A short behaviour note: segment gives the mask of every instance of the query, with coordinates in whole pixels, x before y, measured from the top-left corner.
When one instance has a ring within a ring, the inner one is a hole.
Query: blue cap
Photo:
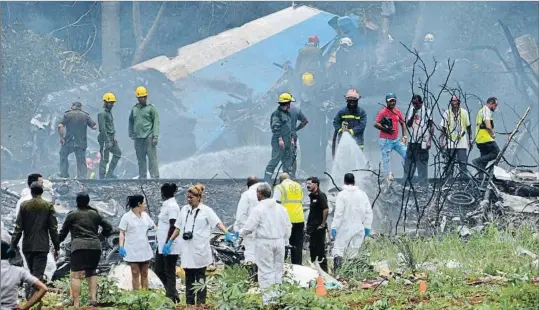
[[[389,93],[387,93],[386,96],[386,101],[388,101],[392,99],[395,99],[396,101],[397,98],[395,94],[391,92]]]

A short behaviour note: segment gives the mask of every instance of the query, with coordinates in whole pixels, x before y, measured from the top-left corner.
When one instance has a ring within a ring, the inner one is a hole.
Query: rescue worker
[[[493,113],[496,109],[499,103],[497,97],[491,97],[487,99],[487,103],[478,112],[476,118],[476,137],[475,141],[480,152],[480,157],[473,160],[473,164],[481,169],[485,169],[488,163],[496,158],[499,154],[500,150],[495,140],[496,135],[494,129]]]
[[[389,163],[391,150],[394,150],[399,153],[403,161],[405,161],[406,155],[406,145],[407,141],[405,123],[402,112],[396,107],[397,99],[395,93],[388,93],[386,96],[386,107],[379,112],[374,123],[374,127],[380,131],[379,136],[379,144],[381,149],[383,174],[388,177],[388,181],[393,181],[393,175],[390,171],[390,167]],[[399,135],[399,124],[402,130],[402,136],[400,140],[398,139]]]
[[[269,291],[270,286],[277,284],[281,284],[284,270],[285,250],[288,238],[290,237],[292,226],[289,220],[288,215],[284,207],[277,203],[276,200],[271,198],[271,186],[267,183],[262,183],[257,188],[257,198],[260,202],[252,211],[244,227],[240,232],[240,236],[245,238],[250,235],[254,235],[255,245],[255,257],[258,270],[258,282],[262,291],[263,304],[267,305],[273,302],[274,292]]]
[[[334,215],[331,226],[331,236],[334,241],[332,252],[334,260],[334,274],[336,275],[341,266],[344,258],[352,258],[357,256],[365,237],[370,235],[373,216],[371,204],[369,199],[366,193],[355,185],[355,177],[351,172],[344,175],[344,189],[337,195]]]
[[[43,190],[43,186],[34,181],[30,187],[32,198],[22,203],[16,220],[16,224],[11,243],[11,248],[16,249],[21,238],[22,238],[22,249],[29,271],[42,282],[47,264],[47,257],[50,250],[50,241],[54,249],[54,259],[58,260],[60,245],[58,235],[57,219],[55,215],[55,210],[53,204],[42,199]],[[26,294],[28,299],[34,292],[31,290],[27,290]]]
[[[320,190],[320,180],[316,177],[311,177],[307,179],[307,188],[310,193],[309,195],[310,201],[310,206],[307,224],[307,231],[306,231],[310,238],[309,244],[310,256],[312,262],[318,261],[322,270],[328,272],[327,262],[325,250],[325,242],[326,232],[328,231],[327,224],[327,220],[329,209],[326,194]]]
[[[302,110],[309,122],[313,124],[308,132],[302,136],[300,143],[301,155],[301,170],[307,175],[312,174],[323,173],[325,166],[319,163],[325,163],[325,152],[327,143],[326,124],[326,115],[324,106],[322,104],[322,96],[319,87],[320,84],[311,73],[305,73],[302,78],[303,85],[301,92],[300,99]]]
[[[428,185],[428,167],[429,153],[432,143],[432,138],[434,134],[434,128],[431,114],[423,104],[422,96],[414,94],[411,101],[412,109],[408,110],[406,126],[411,129],[410,136],[410,140],[407,149],[404,170],[404,180],[405,184],[409,182],[411,183],[416,169],[418,173],[418,185],[425,187]]]
[[[129,119],[129,125],[128,130],[130,139],[133,139],[139,170],[139,179],[146,179],[148,168],[150,173],[151,178],[159,178],[159,173],[157,157],[157,147],[159,132],[159,116],[157,110],[153,104],[146,103],[148,94],[145,87],[140,86],[135,89],[135,94],[138,100],[137,104],[133,106]]]
[[[291,104],[289,112],[291,118],[292,138],[294,142],[293,153],[297,155],[298,137],[297,132],[305,127],[309,122],[307,118],[301,109],[299,104]],[[296,176],[297,164],[297,158],[293,158],[292,166],[290,172],[290,174],[294,177]],[[298,120],[300,123],[299,125],[297,124]]]
[[[279,97],[278,103],[279,107],[272,113],[270,120],[270,124],[272,132],[272,138],[271,142],[272,150],[271,158],[265,170],[264,181],[269,183],[271,180],[274,172],[280,161],[282,164],[282,168],[284,172],[291,172],[293,157],[292,151],[295,146],[295,142],[292,138],[292,128],[291,117],[289,111],[291,102],[295,102],[295,100],[290,93],[282,93]]]
[[[333,68],[334,73],[334,77],[338,84],[338,90],[343,91],[353,86],[355,83],[359,75],[358,68],[358,63],[357,59],[359,55],[354,47],[353,41],[349,37],[345,37],[340,39],[338,48],[335,53],[336,60],[336,64]]]
[[[99,167],[101,160],[101,154],[99,151],[95,152],[87,151],[86,154],[86,159],[85,157],[86,163],[87,171],[90,171],[90,175],[89,179],[94,179],[95,177],[95,173]]]
[[[77,178],[82,179],[87,178],[87,170],[85,158],[87,143],[87,131],[86,127],[90,127],[93,131],[97,129],[97,123],[91,119],[88,113],[84,112],[82,109],[82,104],[79,102],[73,102],[70,110],[65,112],[63,118],[59,123],[58,128],[58,134],[60,138],[61,147],[60,152],[60,177],[65,178],[69,178],[69,171],[68,155],[74,152],[77,165]]]
[[[453,176],[453,166],[456,161],[458,163],[460,171],[459,173],[466,178],[467,174],[468,149],[472,149],[473,145],[471,124],[468,111],[462,107],[458,96],[453,95],[450,100],[450,108],[443,113],[442,120],[440,125],[441,129],[440,139],[439,137],[441,148],[445,151],[447,163],[446,166],[448,176]]]
[[[298,79],[303,76],[303,74],[308,72],[312,74],[317,77],[320,76],[321,70],[322,72],[323,62],[322,52],[319,46],[319,39],[317,35],[313,35],[308,38],[307,44],[302,48],[300,50],[296,60],[295,72],[298,74]]]
[[[291,251],[291,263],[293,264],[302,265],[302,257],[304,238],[304,229],[305,225],[304,222],[303,199],[303,190],[300,184],[290,179],[288,173],[280,173],[279,178],[280,184],[275,187],[274,195],[274,199],[279,203],[285,207],[288,213],[290,222],[292,223],[292,231],[290,237],[289,243],[292,248]]]
[[[348,131],[355,139],[362,150],[364,147],[364,131],[366,127],[367,117],[365,110],[358,106],[360,96],[357,90],[351,89],[347,91],[345,97],[347,102],[347,106],[342,108],[335,116],[333,122],[334,130],[335,128],[333,143],[333,156],[335,155],[336,145],[338,140],[344,131]]]
[[[258,203],[257,194],[256,190],[261,183],[259,181],[255,176],[250,176],[247,180],[247,188],[249,189],[242,193],[240,199],[238,203],[236,214],[236,219],[233,226],[235,232],[239,232],[244,226],[249,216],[252,212],[254,208]],[[254,240],[252,236],[246,236],[243,240],[242,244],[244,245],[245,249],[244,253],[245,263],[255,263],[255,247]]]
[[[121,151],[118,145],[118,140],[115,134],[114,118],[111,111],[116,101],[115,95],[112,93],[105,93],[103,97],[103,109],[98,115],[98,120],[99,130],[98,141],[100,145],[100,153],[103,155],[99,166],[99,179],[110,178],[116,178],[114,171],[121,156]],[[110,154],[112,154],[112,159],[109,165]]]

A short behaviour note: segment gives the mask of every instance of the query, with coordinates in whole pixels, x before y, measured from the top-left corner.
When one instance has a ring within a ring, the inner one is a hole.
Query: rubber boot
[[[333,272],[334,276],[337,276],[338,272],[342,265],[342,257],[338,256],[336,256],[334,257],[333,266]]]

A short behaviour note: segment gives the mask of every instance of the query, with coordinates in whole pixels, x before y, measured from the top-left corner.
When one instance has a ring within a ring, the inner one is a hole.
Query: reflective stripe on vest
[[[453,113],[451,109],[448,110],[448,130],[451,134],[451,139],[456,142],[457,142],[465,135],[466,131],[466,126],[463,114],[463,110],[464,109],[460,108],[459,113],[460,118],[461,128],[460,132],[458,134],[454,133],[454,132],[456,128],[456,124],[454,121],[455,115],[454,117]]]
[[[276,186],[281,192],[281,203],[286,209],[290,219],[291,223],[299,223],[304,222],[303,199],[303,191],[300,184],[289,180],[285,180],[280,184]]]
[[[488,107],[487,106],[483,106],[483,108],[479,110],[477,115],[476,118],[476,136],[475,140],[477,144],[481,144],[489,142],[494,141],[494,140],[490,135],[485,126],[485,124],[483,118],[483,109],[488,109]],[[491,114],[491,125],[493,129],[494,127],[494,122],[492,112]]]
[[[360,120],[360,116],[352,115],[342,115],[341,118],[344,119],[351,119]]]

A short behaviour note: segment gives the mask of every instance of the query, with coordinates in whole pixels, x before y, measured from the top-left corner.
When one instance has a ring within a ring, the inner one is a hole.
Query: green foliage
[[[174,309],[175,307],[174,303],[168,298],[161,294],[151,291],[143,290],[141,291],[134,291],[128,292],[124,294],[119,298],[118,303],[119,306],[124,306],[131,310],[142,310],[165,309]]]
[[[307,290],[300,288],[296,285],[291,283],[284,283],[277,288],[280,293],[279,297],[276,299],[280,309],[295,310],[308,309],[319,310],[348,309],[347,305],[341,302],[336,298],[322,297],[316,296],[314,290]]]

